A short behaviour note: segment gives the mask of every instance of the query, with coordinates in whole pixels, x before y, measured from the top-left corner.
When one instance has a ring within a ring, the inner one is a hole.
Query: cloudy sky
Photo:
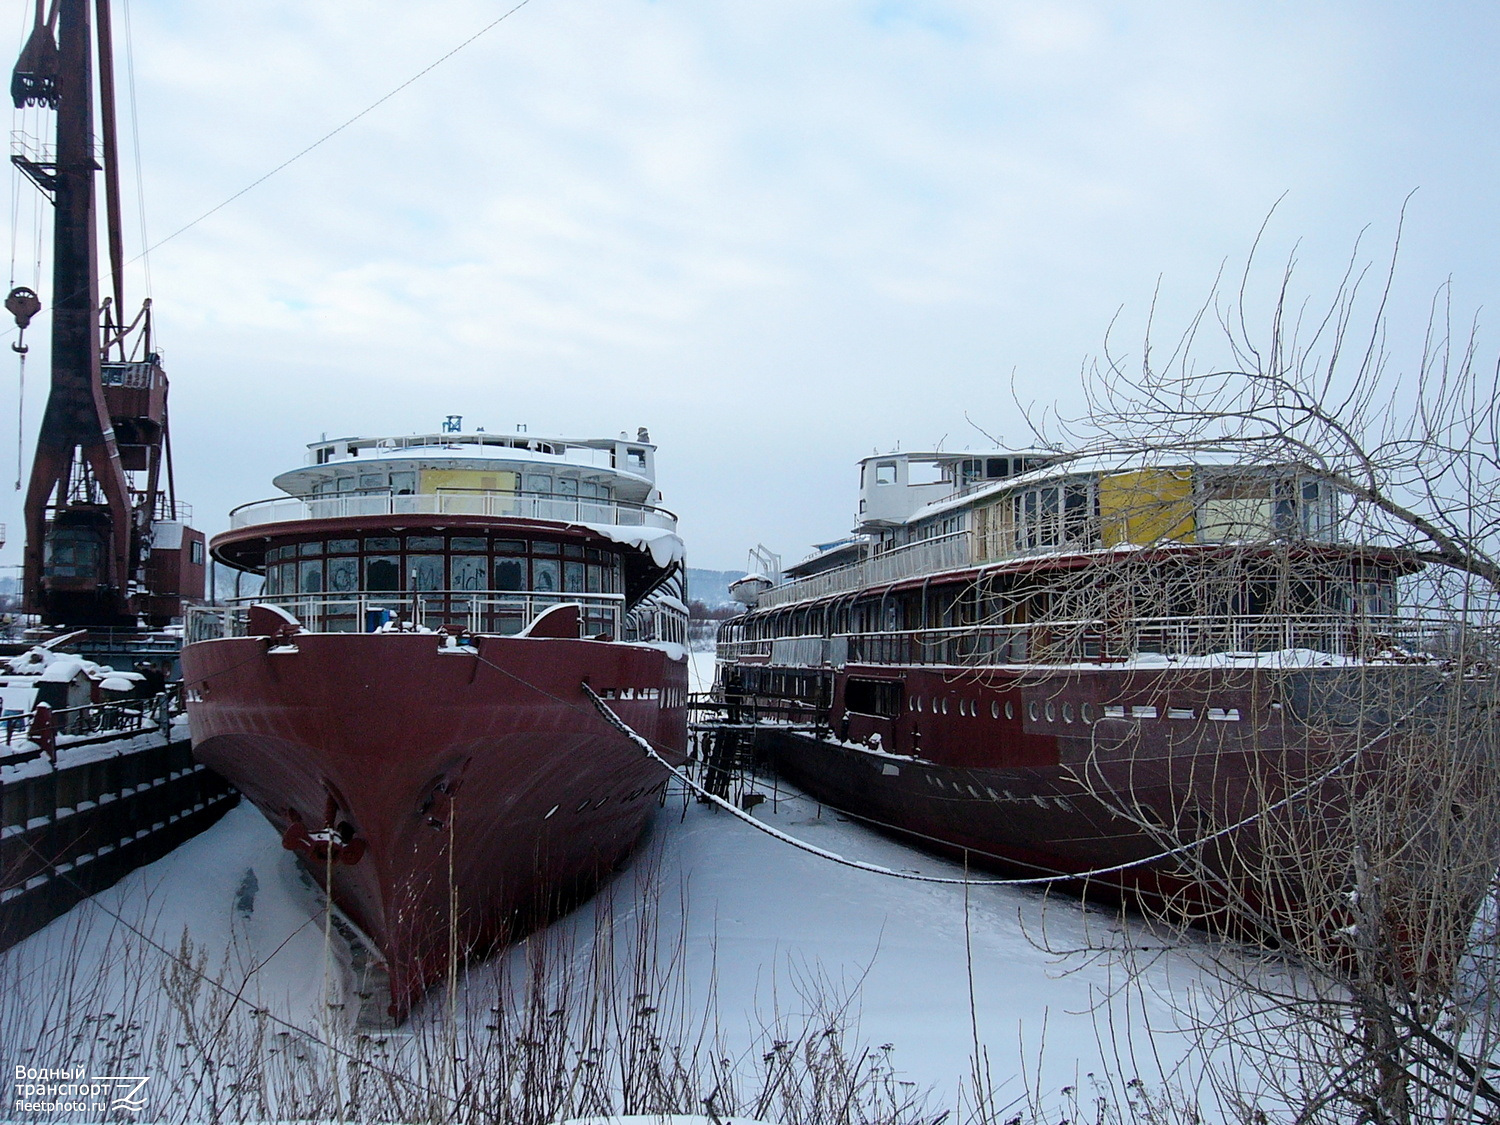
[[[531,0],[509,18],[335,137],[149,255],[149,279],[169,375],[178,487],[210,534],[320,436],[428,431],[450,412],[486,429],[591,436],[647,426],[658,445],[660,482],[697,566],[736,568],[757,541],[793,559],[852,523],[856,459],[878,449],[987,444],[965,416],[1012,444],[1027,437],[1012,399],[1076,403],[1079,370],[1118,313],[1122,340],[1134,341],[1159,284],[1159,321],[1178,324],[1226,262],[1240,262],[1275,201],[1265,258],[1277,265],[1295,251],[1304,290],[1325,295],[1363,229],[1371,256],[1387,254],[1403,199],[1412,191],[1393,313],[1393,362],[1408,363],[1432,292],[1448,278],[1464,313],[1500,306],[1499,7],[1477,4],[936,0]],[[346,0],[336,5],[287,0],[129,0],[146,235],[157,242],[240,190],[473,35],[516,0]],[[9,482],[17,450],[15,359],[0,357],[0,481]],[[22,183],[13,206],[16,282],[33,281],[36,192]],[[28,464],[46,358],[45,320],[33,336],[25,414]],[[19,562],[20,497],[5,483],[0,515],[11,531],[0,562]],[[125,172],[130,253],[141,249],[135,167]],[[16,50],[30,2],[4,1]],[[115,4],[122,88],[126,77],[124,5]],[[131,265],[130,300],[146,292],[146,261]],[[124,149],[134,149],[126,89]],[[13,129],[48,122],[32,110]]]

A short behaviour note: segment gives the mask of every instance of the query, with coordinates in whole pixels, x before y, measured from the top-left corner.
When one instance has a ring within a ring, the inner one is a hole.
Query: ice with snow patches
[[[1140,1050],[1141,1080],[1150,1086],[1194,1056],[1190,1036],[1179,1035],[1171,997],[1203,987],[1202,949],[1194,937],[1157,955],[1136,986],[1124,988],[1118,962],[1096,954],[1103,946],[1161,947],[1159,936],[1078,905],[1011,888],[918,884],[833,866],[708,808],[672,795],[643,850],[604,892],[525,945],[461,972],[452,1004],[441,994],[414,1012],[405,1035],[440,1026],[449,1011],[485,1010],[500,980],[528,973],[528,948],[543,940],[583,948],[644,911],[656,912],[671,935],[658,956],[677,959],[672,980],[689,1009],[713,998],[718,1026],[737,1052],[752,1052],[774,1018],[815,1011],[815,993],[848,995],[846,1009],[862,1044],[894,1044],[890,1057],[900,1079],[933,1090],[934,1105],[950,1105],[967,1079],[975,1038],[986,1048],[1006,1100],[1025,1098],[1023,1084],[1053,1093],[1096,1074],[1118,1073],[1119,1054]],[[323,909],[274,832],[253,808],[242,804],[211,829],[16,947],[25,962],[54,958],[72,922],[93,922],[77,960],[79,973],[123,994],[119,936],[111,949],[109,911],[147,925],[162,945],[175,952],[184,933],[216,963],[224,956],[253,967],[244,1001],[304,1029],[324,1026],[325,971]],[[964,869],[875,834],[782,787],[754,811],[778,829],[824,848],[897,869],[960,877]],[[332,989],[342,1001],[354,987],[346,969],[336,965]]]

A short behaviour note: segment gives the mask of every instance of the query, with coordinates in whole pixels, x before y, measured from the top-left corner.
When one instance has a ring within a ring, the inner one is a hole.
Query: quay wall
[[[86,738],[63,739],[53,756],[26,742],[10,746],[0,744],[0,952],[31,935],[86,898],[110,887],[130,872],[165,856],[180,844],[213,824],[238,802],[239,796],[227,781],[194,760],[184,723],[160,730],[144,724],[132,731],[106,732]]]

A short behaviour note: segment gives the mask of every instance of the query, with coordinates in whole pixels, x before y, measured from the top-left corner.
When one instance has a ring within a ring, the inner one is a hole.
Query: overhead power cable
[[[262,184],[349,127],[462,51],[528,4],[530,0],[521,1],[418,72],[286,160],[197,217],[145,249],[131,261],[136,261],[200,223]]]
[[[148,246],[130,260],[132,264],[145,258],[153,251],[199,224],[299,160],[376,109],[469,46],[528,4],[530,0],[520,1],[447,52],[375,101],[269,171],[167,236]],[[40,281],[41,257],[41,227],[38,223],[37,265],[38,285]],[[17,329],[13,326],[0,333],[0,341],[16,334]],[[54,297],[54,306],[64,299]],[[67,299],[79,295],[74,292]]]

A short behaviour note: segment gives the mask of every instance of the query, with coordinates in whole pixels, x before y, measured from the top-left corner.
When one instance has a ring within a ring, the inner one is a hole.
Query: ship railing
[[[279,595],[233,599],[221,605],[191,607],[186,620],[185,643],[248,635],[250,608],[257,604],[275,605],[295,617],[305,632],[370,632],[408,628],[432,630],[454,628],[473,633],[508,635],[523,631],[538,615],[563,602],[580,605],[583,635],[621,637],[626,624],[623,595],[591,593],[510,593],[487,591],[449,590],[387,593],[374,592]]]
[[[1451,617],[1411,617],[1286,614],[1140,618],[1111,622],[1098,619],[888,631],[719,642],[718,659],[727,662],[749,659],[774,665],[839,667],[847,663],[966,665],[1113,663],[1153,656],[1183,658],[1301,652],[1356,660],[1448,658],[1459,653],[1494,662],[1500,657],[1500,628],[1488,624],[1466,627]]]
[[[166,691],[147,696],[93,702],[73,707],[50,709],[53,735],[61,739],[61,746],[165,729],[178,703],[176,686]],[[4,731],[4,749],[0,751],[0,764],[16,764],[42,755],[47,749],[30,739],[37,715],[34,708],[30,711],[7,714],[0,718]]]
[[[629,502],[561,497],[555,495],[458,489],[419,494],[376,492],[309,498],[290,497],[272,498],[241,505],[230,513],[230,529],[290,522],[393,515],[441,515],[525,519],[555,522],[655,528],[676,531],[676,514],[662,508]]]
[[[909,544],[849,565],[799,579],[768,589],[760,595],[756,606],[763,609],[842,593],[918,576],[967,566],[974,562],[971,537],[968,532],[959,532]]]

